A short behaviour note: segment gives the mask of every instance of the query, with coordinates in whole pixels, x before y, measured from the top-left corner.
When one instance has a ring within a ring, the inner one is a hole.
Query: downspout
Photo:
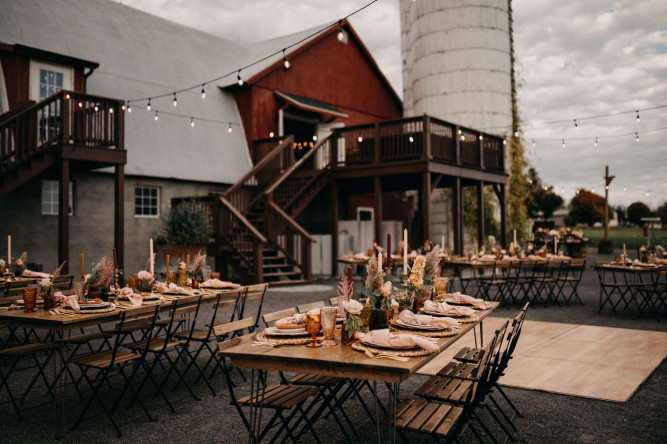
[[[96,68],[97,67],[89,66],[89,71],[86,73],[84,73],[84,91],[82,92],[86,93],[87,91],[87,80],[90,75],[92,75]]]

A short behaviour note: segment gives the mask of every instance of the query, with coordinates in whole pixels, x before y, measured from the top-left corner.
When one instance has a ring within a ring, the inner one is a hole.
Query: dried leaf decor
[[[377,256],[372,256],[368,263],[366,267],[367,271],[367,276],[365,282],[365,287],[371,290],[371,292],[376,290],[380,290],[384,282],[384,272],[378,267]]]
[[[426,276],[435,277],[439,275],[440,267],[439,249],[436,245],[430,252],[425,255],[424,274]]]

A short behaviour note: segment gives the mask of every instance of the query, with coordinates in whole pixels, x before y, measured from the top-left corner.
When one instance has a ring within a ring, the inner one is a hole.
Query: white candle
[[[517,243],[516,230],[513,230],[514,240],[514,245],[516,246]]]
[[[403,265],[404,274],[407,274],[407,266],[408,236],[407,229],[404,229],[404,237],[403,241],[404,253],[403,255],[404,259],[404,267]]]
[[[627,257],[626,252],[626,246],[624,242],[623,245],[623,256],[624,262]]]
[[[445,235],[441,236],[441,246],[440,246],[443,251],[444,251],[445,241],[445,237],[443,236]]]
[[[11,235],[8,235],[8,251],[7,262],[7,266],[8,268],[10,264],[11,266]]]
[[[150,238],[150,273],[153,274],[154,274],[154,259],[153,240],[154,239]]]
[[[558,241],[556,237],[554,237],[554,254],[557,254],[558,253],[558,249],[557,247]]]
[[[382,254],[380,251],[378,254],[377,260],[378,270],[381,271],[382,271],[382,267],[383,263],[382,260]]]

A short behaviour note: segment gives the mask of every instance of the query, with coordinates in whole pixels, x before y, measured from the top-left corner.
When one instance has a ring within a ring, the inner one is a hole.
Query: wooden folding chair
[[[310,310],[312,309],[323,308],[326,306],[324,302],[325,301],[316,301],[318,302],[314,302],[300,305],[296,308],[298,313],[306,313]]]
[[[259,301],[258,304],[256,313],[254,317],[255,321],[255,325],[250,330],[251,333],[258,327],[265,295],[268,288],[268,283],[250,285],[245,287],[245,293],[243,299],[243,303],[238,316],[237,319],[241,319],[245,317],[246,304],[250,301]]]
[[[506,288],[508,282],[507,271],[509,268],[509,261],[494,261],[492,266],[490,267],[491,275],[487,277],[483,276],[478,277],[477,283],[478,283],[477,297],[487,300],[497,300],[502,304],[506,302],[505,296]],[[491,295],[491,290],[496,289],[495,294]]]
[[[53,280],[53,285],[59,290],[70,290],[72,287],[74,276],[75,275],[60,275]]]
[[[305,420],[305,427],[313,436],[317,442],[322,443],[312,427],[312,422],[308,417],[303,407],[304,403],[310,398],[320,392],[322,388],[314,387],[279,384],[257,389],[255,393],[238,398],[234,389],[235,385],[231,378],[231,371],[225,366],[221,366],[225,376],[230,396],[230,404],[235,407],[244,424],[250,433],[255,432],[243,410],[246,407],[269,409],[275,412],[263,429],[258,433],[257,442],[260,442],[277,423],[281,424],[271,441],[275,441],[284,431],[294,443],[298,442],[294,435],[294,431]],[[254,318],[246,318],[245,319],[217,326],[216,334],[220,336],[229,335],[235,331],[241,331],[254,327]],[[223,341],[218,344],[219,353],[236,344],[240,338]],[[283,414],[288,411],[292,411],[288,416]]]
[[[150,373],[145,360],[148,348],[158,314],[159,305],[139,307],[121,312],[119,321],[116,325],[113,348],[109,350],[84,355],[72,358],[70,363],[77,366],[81,371],[84,379],[92,391],[87,401],[83,406],[77,419],[70,429],[71,432],[76,429],[87,413],[93,400],[97,400],[116,429],[117,435],[121,437],[122,433],[113,416],[113,412],[127,389],[131,391],[133,398],[137,400],[146,415],[151,421],[155,421],[139,396],[140,391],[146,381],[145,378],[136,391],[132,386],[132,381],[141,367],[145,369],[155,387],[160,388]],[[103,384],[110,384],[109,378],[112,373],[118,373],[124,381],[123,389],[111,408],[107,407],[99,392]],[[145,330],[145,335],[148,339],[143,349],[135,349],[136,353],[121,350],[125,329],[136,327]],[[98,371],[94,378],[88,374],[93,371]],[[127,367],[132,367],[129,376],[125,371]]]
[[[564,286],[561,289],[564,300],[569,307],[572,298],[583,306],[583,302],[579,296],[577,290],[585,269],[586,258],[579,258],[570,260],[568,271],[565,276],[561,277]],[[570,291],[566,293],[566,289]]]

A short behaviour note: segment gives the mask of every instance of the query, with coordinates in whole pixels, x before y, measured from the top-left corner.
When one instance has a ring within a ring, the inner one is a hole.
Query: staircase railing
[[[293,136],[288,136],[283,139],[276,148],[269,153],[228,190],[223,195],[231,204],[243,214],[247,214],[247,211],[259,200],[263,198],[264,191],[294,163],[292,144],[294,140]]]
[[[290,214],[290,209],[294,203],[298,201],[304,193],[308,191],[311,185],[321,177],[330,167],[330,145],[332,138],[329,136],[320,142],[287,170],[264,192],[269,198],[269,200],[273,202],[287,214]]]
[[[53,146],[61,144],[92,146],[103,148],[117,148],[123,135],[119,117],[122,103],[116,100],[63,90],[17,113],[13,113],[0,122],[0,171],[6,173],[19,166],[38,153],[44,152]]]
[[[311,257],[311,243],[315,241],[303,228],[272,201],[268,200],[266,205],[265,222],[267,236],[271,241],[273,245],[281,251],[291,264],[299,268],[305,280],[311,280],[312,276],[311,269],[312,258]]]

